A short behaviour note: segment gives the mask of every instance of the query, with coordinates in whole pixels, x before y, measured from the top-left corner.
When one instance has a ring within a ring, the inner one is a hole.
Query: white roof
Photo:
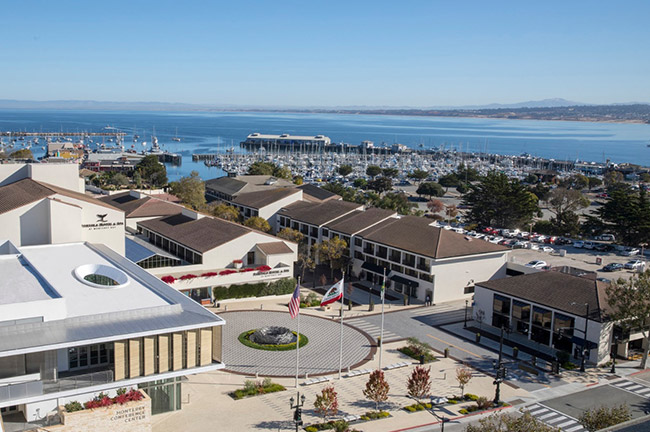
[[[247,138],[275,139],[308,140],[329,140],[330,138],[326,136],[321,135],[313,136],[303,136],[291,135],[287,134],[279,135],[266,134],[252,133],[254,134],[249,134]]]

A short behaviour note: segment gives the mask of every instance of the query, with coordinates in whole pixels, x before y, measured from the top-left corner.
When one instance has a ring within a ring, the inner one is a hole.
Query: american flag
[[[300,286],[301,285],[297,284],[292,297],[288,305],[289,309],[289,312],[292,319],[296,317],[299,313],[300,303]]]

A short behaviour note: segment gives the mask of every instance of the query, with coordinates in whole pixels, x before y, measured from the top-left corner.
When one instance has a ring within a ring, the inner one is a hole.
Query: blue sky
[[[210,1],[39,1],[23,0],[4,3],[0,28],[0,99],[46,100],[79,99],[122,101],[158,101],[214,104],[318,106],[355,105],[426,106],[503,103],[559,97],[587,103],[650,102],[650,2],[644,1],[442,1],[272,1],[268,0]]]

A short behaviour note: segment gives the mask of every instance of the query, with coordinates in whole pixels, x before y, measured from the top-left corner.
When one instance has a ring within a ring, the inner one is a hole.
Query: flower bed
[[[240,273],[249,272],[255,271],[257,269],[250,267],[246,268],[244,268],[239,270]]]
[[[323,423],[314,424],[306,427],[303,429],[307,432],[316,432],[324,430],[342,430],[352,432],[360,432],[355,429],[350,429],[347,421],[341,420],[332,420],[327,422]]]
[[[266,265],[264,265],[257,267],[256,270],[262,272],[270,271],[271,269],[271,267]]]
[[[164,276],[160,279],[164,282],[168,284],[172,284],[177,280],[174,276],[168,275],[169,276]]]
[[[287,390],[284,386],[272,382],[270,378],[266,378],[262,381],[258,381],[246,380],[243,389],[238,389],[228,394],[236,400],[248,397],[264,394],[277,392]]]
[[[226,269],[219,272],[219,275],[222,276],[228,275],[230,274],[237,273],[237,270],[230,269]]]
[[[105,393],[101,393],[93,399],[83,404],[83,405],[77,401],[72,401],[64,406],[67,412],[73,412],[85,409],[92,409],[101,407],[105,407],[117,404],[122,405],[128,402],[142,400],[144,396],[140,391],[131,389],[133,390],[126,391],[126,389],[119,389],[116,396],[112,398]]]
[[[220,274],[217,272],[207,272],[202,274],[201,273],[201,277],[210,277],[217,276]]]
[[[296,348],[296,341],[288,344],[273,345],[259,344],[254,342],[249,339],[251,334],[252,334],[257,330],[255,329],[241,333],[238,337],[238,340],[243,344],[247,346],[255,349],[271,351],[283,351],[292,350]],[[304,346],[309,342],[308,338],[304,335],[300,333],[300,347]],[[295,335],[296,335],[296,332],[291,332]]]
[[[193,274],[186,274],[182,276],[181,275],[180,280],[189,280],[197,278],[197,276]]]

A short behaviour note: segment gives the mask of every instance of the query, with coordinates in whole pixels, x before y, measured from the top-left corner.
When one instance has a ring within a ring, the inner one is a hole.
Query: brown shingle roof
[[[180,214],[139,222],[138,225],[157,233],[189,248],[202,253],[206,252],[251,232],[249,228],[217,218],[205,217],[196,220]]]
[[[47,197],[57,194],[109,208],[114,209],[112,206],[108,205],[97,199],[88,196],[82,193],[73,191],[67,189],[41,182],[35,181],[29,178],[26,178],[10,184],[0,187],[0,214],[23,206]]]
[[[609,283],[555,271],[545,271],[535,273],[476,283],[476,285],[562,311],[578,316],[583,316],[587,313],[585,303],[589,303],[590,319],[603,322],[611,310],[604,290]]]
[[[327,224],[326,227],[333,231],[348,235],[352,235],[369,227],[383,220],[396,215],[396,211],[387,210],[376,208],[371,208],[365,211],[356,211],[346,215],[336,220],[330,224]]]
[[[324,224],[362,207],[362,205],[355,203],[344,201],[333,200],[320,203],[316,203],[303,201],[294,203],[281,210],[281,214],[289,217],[295,220],[314,225],[319,226]]]
[[[265,191],[252,192],[248,193],[242,193],[235,197],[232,202],[238,204],[256,209],[260,209],[277,201],[285,198],[291,195],[300,193],[300,191],[294,188],[278,188]]]
[[[281,241],[277,241],[279,242],[258,243],[257,246],[265,255],[270,255],[293,253],[290,247]]]
[[[505,252],[507,248],[481,240],[471,239],[455,232],[431,226],[428,219],[412,216],[407,216],[398,219],[394,218],[386,220],[358,234],[365,239],[422,255],[438,259],[480,254],[492,252]]]
[[[311,201],[325,201],[333,199],[340,199],[340,196],[332,192],[326,190],[318,186],[311,184],[307,183],[297,187],[303,190],[304,199]]]
[[[234,197],[242,193],[248,193],[269,190],[286,187],[295,188],[295,185],[290,181],[283,179],[279,179],[269,175],[246,175],[234,177],[222,177],[205,181],[206,189],[221,192]],[[272,184],[266,184],[270,182]]]
[[[141,217],[164,216],[176,214],[180,211],[180,207],[169,202],[150,197],[138,198],[134,197],[128,192],[115,194],[100,198],[100,201],[124,211],[127,217]]]

